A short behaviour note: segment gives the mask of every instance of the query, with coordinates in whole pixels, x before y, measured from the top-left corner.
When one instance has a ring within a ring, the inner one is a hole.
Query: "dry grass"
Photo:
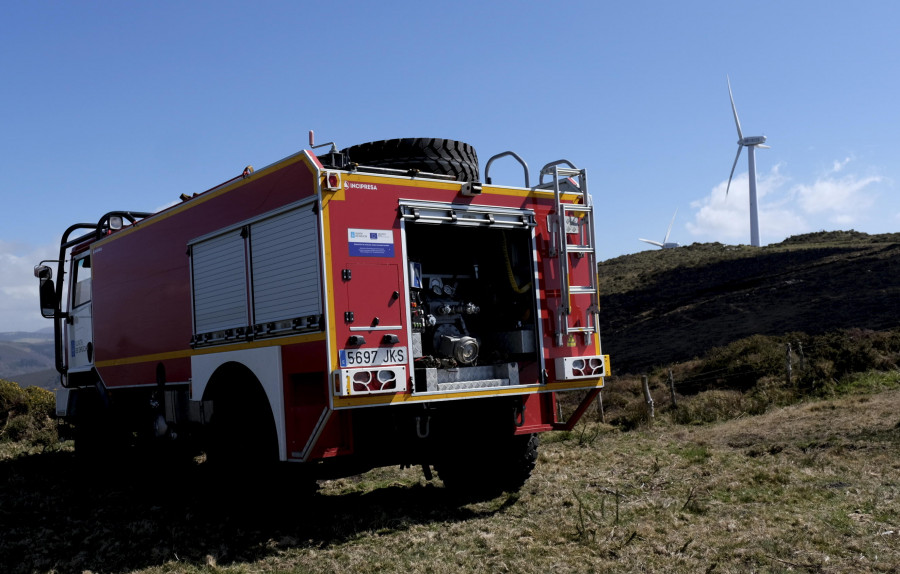
[[[73,479],[74,464],[68,451],[29,455],[0,449],[0,561],[20,572],[144,572],[153,574],[207,572],[647,572],[898,572],[900,557],[900,389],[799,404],[720,423],[682,427],[662,413],[653,426],[626,433],[596,422],[544,442],[536,472],[521,493],[471,505],[449,499],[439,484],[426,484],[419,469],[381,469],[356,478],[326,482],[310,501],[281,488],[272,496],[240,505],[237,492],[208,492],[201,466],[186,469],[181,477],[145,468],[140,474],[118,475],[107,481]]]

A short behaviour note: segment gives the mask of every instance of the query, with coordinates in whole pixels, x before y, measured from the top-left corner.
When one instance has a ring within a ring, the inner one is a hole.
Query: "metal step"
[[[517,386],[519,382],[518,363],[506,363],[505,364],[470,367],[460,367],[448,369],[426,368],[425,373],[426,390],[430,392],[436,391],[460,390],[498,387],[503,386]]]
[[[581,176],[585,170],[573,167],[568,168],[557,165],[555,166],[549,166],[544,168],[541,172],[547,175],[553,175],[556,177],[570,177]]]
[[[448,391],[469,390],[493,388],[510,385],[509,379],[487,379],[485,380],[459,382],[437,383],[436,391]]]

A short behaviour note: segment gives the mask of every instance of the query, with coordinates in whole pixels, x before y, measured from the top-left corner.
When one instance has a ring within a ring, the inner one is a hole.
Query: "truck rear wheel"
[[[459,141],[435,138],[401,138],[370,142],[349,147],[342,150],[351,162],[367,166],[419,171],[452,176],[458,181],[478,181],[479,173],[477,154],[472,146]]]
[[[477,444],[456,445],[454,451],[445,453],[444,457],[435,465],[437,472],[447,488],[457,493],[478,498],[494,497],[504,492],[516,492],[521,488],[530,476],[536,464],[538,454],[539,438],[535,433],[510,437],[501,441],[492,441],[482,436]]]
[[[249,372],[240,373],[243,377],[225,382],[212,393],[213,407],[206,452],[208,461],[215,466],[220,467],[229,472],[243,472],[251,469],[255,472],[278,461],[278,445],[274,419],[264,391]]]

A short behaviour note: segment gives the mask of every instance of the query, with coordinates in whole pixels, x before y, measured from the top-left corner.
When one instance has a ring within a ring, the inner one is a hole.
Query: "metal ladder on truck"
[[[538,189],[553,190],[555,198],[555,211],[548,216],[548,229],[550,233],[550,257],[557,257],[560,286],[560,301],[556,314],[556,346],[568,345],[570,337],[580,334],[584,337],[584,345],[590,345],[594,334],[598,332],[598,319],[599,307],[593,207],[588,188],[585,170],[577,168],[566,159],[546,164],[542,169]],[[570,316],[572,312],[571,296],[589,296],[590,301],[585,310],[583,326],[571,326]],[[572,272],[573,258],[586,258],[590,277],[588,284],[574,285],[570,283]],[[563,194],[575,197],[579,203],[563,203],[562,198]],[[544,175],[552,177],[550,182],[544,183]]]

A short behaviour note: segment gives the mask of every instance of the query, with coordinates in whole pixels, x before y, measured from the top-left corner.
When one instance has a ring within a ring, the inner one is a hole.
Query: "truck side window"
[[[75,287],[73,299],[73,308],[82,305],[91,301],[91,294],[92,280],[90,256],[78,260],[75,269]]]

